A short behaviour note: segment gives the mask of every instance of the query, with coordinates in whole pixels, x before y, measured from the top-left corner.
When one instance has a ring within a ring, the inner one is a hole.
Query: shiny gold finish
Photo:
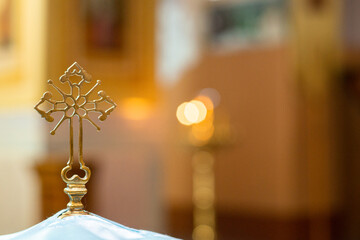
[[[41,99],[35,107],[42,117],[46,119],[49,123],[55,121],[51,114],[55,112],[63,112],[62,117],[50,133],[54,135],[56,131],[65,120],[69,120],[69,132],[70,154],[67,166],[62,169],[61,174],[62,179],[68,185],[63,191],[69,196],[70,200],[67,206],[68,210],[61,215],[61,218],[72,215],[89,214],[85,211],[81,200],[87,192],[85,185],[89,180],[91,173],[90,169],[85,164],[83,157],[83,119],[89,121],[98,131],[100,128],[89,116],[89,112],[96,112],[101,115],[97,118],[101,121],[104,121],[111,112],[115,109],[116,105],[106,94],[104,91],[99,91],[97,95],[99,98],[95,100],[89,100],[91,94],[100,83],[99,79],[86,94],[82,93],[85,84],[90,84],[92,79],[91,75],[84,70],[77,62],[76,62],[71,65],[59,79],[61,83],[69,86],[70,92],[66,93],[60,88],[54,84],[52,80],[47,81],[61,96],[63,98],[60,101],[52,100],[52,93],[48,91],[44,93]],[[81,169],[85,172],[85,176],[81,177],[76,174],[69,178],[67,175],[72,168],[74,160],[74,149],[73,124],[74,116],[77,116],[79,121],[79,140],[78,159]],[[39,108],[45,101],[52,106],[50,110],[44,111]],[[112,106],[106,110],[102,110],[98,105],[105,102]],[[81,80],[77,83],[70,80],[73,75],[81,78]]]

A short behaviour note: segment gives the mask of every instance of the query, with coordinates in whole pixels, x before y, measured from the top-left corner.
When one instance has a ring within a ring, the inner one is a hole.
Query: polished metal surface
[[[92,76],[75,61],[58,80],[70,89],[67,94],[62,88],[57,86],[51,79],[47,83],[54,88],[61,96],[61,100],[54,100],[52,92],[48,91],[44,93],[40,101],[36,104],[35,108],[41,116],[49,122],[53,122],[55,118],[51,115],[56,112],[61,112],[64,114],[50,133],[54,135],[61,124],[67,120],[69,121],[69,159],[66,166],[62,169],[61,174],[62,179],[68,185],[63,191],[69,196],[70,200],[67,206],[67,211],[63,212],[59,217],[61,218],[74,215],[85,215],[90,214],[85,211],[81,200],[87,192],[85,185],[89,180],[91,175],[91,171],[85,164],[83,157],[83,120],[88,120],[98,131],[100,128],[89,116],[89,112],[96,112],[100,114],[98,118],[101,121],[106,120],[109,114],[115,109],[116,105],[104,91],[100,90],[97,94],[97,99],[90,101],[90,95],[101,83],[99,79],[87,92],[85,89],[92,85]],[[79,130],[78,159],[81,169],[85,172],[85,176],[81,177],[75,174],[69,178],[67,174],[72,169],[74,161],[74,130],[73,123],[77,118],[79,122]],[[40,105],[45,104],[52,106],[47,110],[42,110]],[[110,107],[104,110],[100,107],[105,101]],[[73,82],[71,77],[80,77],[80,82]]]

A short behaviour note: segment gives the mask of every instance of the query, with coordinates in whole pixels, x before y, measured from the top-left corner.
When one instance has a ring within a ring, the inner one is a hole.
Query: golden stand
[[[216,239],[216,222],[215,199],[215,186],[214,163],[215,159],[211,151],[198,149],[193,155],[193,198],[194,210],[193,215],[194,221],[193,240],[212,240]]]

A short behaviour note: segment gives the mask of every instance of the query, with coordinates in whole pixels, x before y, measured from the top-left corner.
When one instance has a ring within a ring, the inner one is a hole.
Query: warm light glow
[[[196,97],[196,101],[197,100],[203,103],[205,106],[207,110],[213,110],[214,108],[213,102],[212,101],[208,96],[200,95]]]
[[[197,109],[197,105],[192,102],[188,102],[185,106],[184,113],[185,116],[188,121],[192,123],[196,123],[198,121],[200,113],[198,107]]]
[[[213,105],[213,107],[217,107],[219,105],[221,98],[220,94],[216,89],[212,88],[205,88],[200,91],[199,96],[203,96],[207,97],[212,100],[211,101]]]
[[[214,133],[214,127],[215,126],[206,124],[207,125],[202,125],[201,123],[199,124],[193,125],[191,131],[191,136],[190,140],[192,143],[193,144],[197,146],[201,146],[207,143],[212,137]]]
[[[193,101],[183,103],[177,108],[177,112],[176,115],[179,122],[185,125],[189,125],[202,122],[206,117],[207,113],[207,111],[206,107],[204,103],[198,100],[191,100]]]
[[[193,123],[191,122],[186,118],[185,113],[185,108],[188,103],[189,102],[185,102],[181,104],[177,109],[176,115],[179,122],[184,125],[190,125]]]
[[[198,111],[198,113],[199,113],[195,123],[199,123],[203,121],[206,117],[207,113],[207,109],[204,103],[198,100],[192,100],[190,103],[194,104],[196,107]]]
[[[202,122],[192,125],[191,131],[189,133],[189,140],[193,145],[198,146],[202,146],[208,143],[211,139],[213,137],[215,128],[214,129],[213,120],[214,120],[213,111],[207,111],[207,113],[206,117]]]
[[[131,120],[140,120],[144,119],[148,117],[151,111],[151,107],[149,102],[147,99],[141,98],[137,98],[133,97],[135,98],[128,98],[123,101],[122,102],[121,111],[124,117]]]

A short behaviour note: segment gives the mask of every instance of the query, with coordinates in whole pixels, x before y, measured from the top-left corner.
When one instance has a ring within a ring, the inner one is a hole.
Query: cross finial
[[[90,169],[86,166],[83,157],[83,120],[88,120],[98,131],[100,128],[89,116],[89,112],[96,112],[100,114],[98,119],[103,122],[111,112],[115,109],[116,105],[105,92],[101,90],[97,93],[98,98],[90,101],[90,95],[101,82],[99,80],[86,92],[83,86],[91,84],[92,76],[75,61],[59,79],[62,84],[68,85],[70,89],[68,93],[60,88],[50,79],[47,83],[52,86],[60,95],[62,99],[58,100],[52,100],[53,94],[49,91],[45,92],[41,99],[35,107],[39,114],[49,122],[53,122],[54,118],[50,115],[55,112],[62,112],[63,114],[61,118],[54,128],[50,132],[53,136],[64,121],[69,120],[70,138],[69,137],[70,152],[67,166],[62,169],[61,174],[62,179],[68,185],[63,191],[68,194],[70,201],[67,206],[68,210],[61,217],[77,214],[86,214],[81,199],[87,192],[85,185],[89,180],[91,173]],[[67,173],[72,169],[74,158],[73,121],[76,115],[79,121],[79,155],[78,160],[81,168],[85,173],[85,177],[80,177],[76,174],[68,178]],[[49,110],[41,110],[39,107],[45,102],[49,103],[51,107]],[[110,107],[104,110],[99,105],[105,101]],[[80,77],[80,82],[74,82],[69,78],[75,76]]]

